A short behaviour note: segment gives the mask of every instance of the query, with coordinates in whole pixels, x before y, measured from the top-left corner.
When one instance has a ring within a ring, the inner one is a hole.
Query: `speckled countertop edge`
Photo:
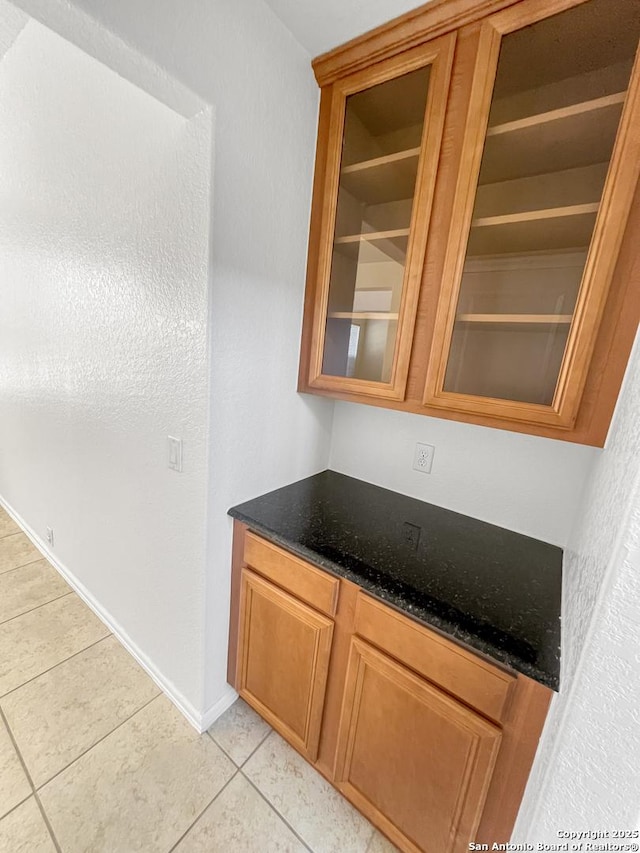
[[[551,673],[540,669],[531,664],[471,633],[453,622],[443,619],[429,610],[414,603],[405,595],[393,592],[337,563],[259,523],[236,508],[231,508],[228,514],[252,530],[295,555],[332,574],[350,581],[359,586],[373,597],[384,602],[415,620],[437,630],[446,636],[454,639],[492,660],[520,673],[557,692],[559,688],[559,673]]]

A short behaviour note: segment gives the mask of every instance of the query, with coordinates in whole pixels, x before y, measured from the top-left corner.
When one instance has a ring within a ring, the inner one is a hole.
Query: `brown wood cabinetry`
[[[238,647],[239,665],[237,691],[312,762],[317,756],[333,629],[332,621],[274,585],[246,569],[242,575],[240,610],[241,629]]]
[[[313,64],[322,91],[299,386],[302,391],[597,445],[604,441],[640,315],[639,262],[634,248],[640,238],[640,70],[637,55],[640,20],[635,0],[437,0],[318,59]]]
[[[552,691],[476,654],[368,596],[356,584],[328,575],[235,523],[229,666],[229,681],[260,714],[402,850],[429,853],[463,853],[471,842],[508,842],[536,749]]]
[[[367,816],[381,826],[391,839],[409,850],[439,853],[468,850],[469,841],[474,839],[486,798],[501,739],[501,732],[498,727],[396,661],[355,637],[352,641],[341,722],[335,781],[339,789]]]

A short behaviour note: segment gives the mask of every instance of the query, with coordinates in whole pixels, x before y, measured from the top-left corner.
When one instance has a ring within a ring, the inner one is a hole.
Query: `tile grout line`
[[[28,801],[33,795],[33,791],[19,802],[8,810],[8,811],[0,816],[0,823],[7,817],[15,811],[22,805]]]
[[[21,528],[20,529],[18,525],[15,526],[18,526],[18,530],[3,534],[0,536],[0,540],[12,535],[14,535],[17,533],[23,532]]]
[[[39,798],[32,778],[4,712],[0,706],[0,719],[3,722],[26,777],[28,783],[32,790],[32,795],[39,809],[44,822],[55,848],[58,853],[62,853],[54,832],[48,818],[45,813]]]
[[[271,735],[274,730],[270,729],[260,741],[258,745],[253,749],[248,757],[244,760],[240,766],[241,770],[259,749],[263,745],[267,738]]]
[[[232,775],[216,794],[185,831],[169,849],[167,853],[172,853],[201,819],[209,808],[223,792],[233,780],[240,772],[239,768],[233,762],[235,770]]]
[[[3,535],[0,539],[2,539],[21,534],[27,538],[31,542],[25,531],[14,521],[18,529],[17,530]],[[37,547],[34,544],[33,547]]]
[[[79,760],[135,716],[154,701],[162,695],[162,691],[158,690],[158,693],[138,708],[127,717],[118,723],[115,727],[105,734],[79,754],[71,761],[41,784],[34,788],[35,793],[42,791],[47,785],[72,766]]]
[[[283,821],[310,852],[315,853],[312,849],[287,820],[277,808],[274,804],[269,801],[259,788],[244,771],[245,766],[252,757],[265,742],[270,735],[276,731],[272,728],[261,741],[259,745],[254,749],[249,757],[245,760],[241,766],[241,772],[244,778],[252,785],[265,801],[272,809]],[[365,853],[368,853],[370,846],[378,829],[372,824],[372,830],[365,849]]]
[[[234,767],[234,772],[232,776],[217,793],[204,809],[195,819],[189,827],[175,843],[167,853],[172,853],[187,835],[195,826],[209,808],[222,793],[231,782],[239,773],[246,779],[245,775],[241,773],[241,769],[260,747],[271,733],[272,729],[261,739],[259,744],[253,749],[248,757],[239,765],[224,748],[216,740],[209,730],[204,734],[208,736],[217,748],[227,757]]]
[[[74,653],[68,657],[54,664],[21,684],[2,694],[0,694],[0,706],[5,698],[43,675],[47,674],[57,667],[80,654],[112,636],[113,636],[110,631],[108,634]]]
[[[220,750],[229,758],[238,769],[242,769],[264,742],[274,729],[270,729],[262,738],[258,744],[243,761],[239,763],[233,759],[229,752],[218,742],[213,734],[208,729],[206,733]]]
[[[22,564],[18,566],[14,566],[11,568],[0,571],[0,576],[1,576],[17,569],[25,568],[25,567],[33,564],[42,560],[48,559],[38,551],[39,556],[35,559]]]
[[[49,832],[57,852],[58,853],[63,853],[56,837],[52,826],[41,801],[37,791],[34,791],[34,798]]]
[[[33,607],[27,610],[0,622],[0,626],[7,624],[12,621],[30,613],[31,613],[40,608],[66,597],[71,594],[75,594],[73,590],[70,591]]]
[[[49,567],[53,568],[50,562],[43,556],[41,558],[27,563],[16,566],[10,569],[5,570],[0,573],[0,577],[3,577],[21,569],[27,568],[28,566],[32,566],[36,563],[42,562],[46,562]],[[0,539],[0,545],[1,543],[1,537]]]
[[[314,853],[311,847],[297,831],[293,827],[289,822],[276,807],[273,803],[271,803],[255,783],[241,770],[238,772],[240,772],[243,777],[254,789],[269,807],[289,829],[298,840],[302,843],[303,847],[311,853]]]
[[[32,560],[27,563],[22,563],[18,566],[15,566],[11,569],[6,569],[0,573],[0,577],[11,574],[11,572],[16,572],[20,569],[25,569],[29,566],[33,566],[37,563],[46,563],[49,567],[53,569],[53,567],[49,561],[44,555],[40,555],[40,559],[36,560]],[[2,545],[2,539],[0,536],[0,545]]]
[[[205,734],[208,735],[217,748],[219,748],[228,759],[233,763],[234,767],[238,770],[240,769],[240,765],[238,765],[225,749],[219,744],[217,742],[209,732],[208,730]]]

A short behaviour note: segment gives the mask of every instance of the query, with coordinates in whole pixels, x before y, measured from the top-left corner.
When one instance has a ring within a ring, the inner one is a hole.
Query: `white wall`
[[[198,50],[197,33],[203,29],[208,33],[207,64],[200,69],[216,108],[219,132],[216,139],[211,332],[211,416],[210,553],[208,595],[208,700],[212,706],[225,681],[229,605],[230,523],[225,511],[234,504],[327,468],[333,403],[323,399],[303,397],[296,392],[318,95],[307,56],[263,2],[215,3],[215,29],[204,4],[196,3],[198,12],[189,39]]]
[[[215,109],[216,121],[211,240],[210,303],[211,388],[208,505],[209,509],[206,608],[206,661],[203,709],[207,721],[230,700],[226,679],[231,523],[225,512],[235,503],[324,469],[328,463],[333,403],[324,399],[303,397],[296,392],[318,97],[308,55],[263,0],[183,0],[178,16],[173,0],[134,0],[123,5],[77,0],[76,6],[89,11],[107,27]],[[19,6],[67,33],[64,4],[51,0],[15,0]],[[86,40],[85,27],[75,26],[74,37],[91,50],[95,42]]]
[[[633,829],[638,826],[640,777],[640,575],[640,335],[629,364],[606,447],[596,463],[565,561],[563,600],[563,662],[560,693],[555,699],[522,806],[514,840],[534,842],[557,839],[557,829]]]
[[[54,555],[119,627],[188,710],[197,712],[202,704],[207,416],[207,268],[211,118],[206,112],[189,122],[33,20],[28,22],[0,64],[0,496],[43,539],[47,525],[55,529]],[[165,437],[170,433],[184,439],[184,473],[167,470]]]
[[[8,3],[3,2],[0,8],[0,62],[5,54],[13,44],[18,35],[27,23],[29,19],[28,15]]]
[[[336,402],[330,462],[333,469],[426,501],[562,546],[566,544],[591,465],[602,451],[569,443],[351,403]],[[428,475],[412,470],[415,446],[418,441],[435,446],[432,473]]]

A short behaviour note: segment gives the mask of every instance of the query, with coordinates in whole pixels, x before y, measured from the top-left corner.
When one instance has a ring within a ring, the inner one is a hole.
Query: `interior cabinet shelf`
[[[360,311],[362,312],[329,312],[328,317],[334,319],[354,319],[367,320],[371,319],[382,320],[398,320],[398,313],[388,312]]]
[[[343,244],[354,243],[362,241],[374,241],[394,238],[408,236],[410,232],[408,228],[383,231],[373,232],[337,237],[335,241],[336,244]]]
[[[356,198],[369,205],[380,204],[411,198],[414,190],[420,147],[415,147],[344,166],[341,171],[341,185]]]
[[[616,134],[626,93],[619,92],[614,94],[517,120],[496,125],[488,128],[482,170],[483,183],[503,181],[525,176],[564,170],[609,160],[613,140]]]
[[[335,249],[342,255],[356,260],[360,263],[373,263],[383,260],[392,260],[404,264],[408,242],[409,228],[403,228],[336,237],[335,242]]]
[[[556,208],[519,214],[483,218],[473,221],[469,238],[467,259],[481,256],[538,252],[543,250],[549,252],[587,248],[590,243],[598,208],[597,203],[587,205],[575,205],[570,208]]]
[[[592,113],[623,103],[626,95],[625,91],[585,101],[549,111],[492,126],[487,129],[487,137],[492,137],[507,133],[511,133],[529,128],[543,125],[550,122],[563,121],[568,121],[583,114]],[[553,128],[556,132],[560,130],[565,131],[565,126]],[[598,115],[593,117],[597,119]]]
[[[558,324],[566,325],[571,323],[573,318],[571,314],[562,315],[552,314],[499,314],[495,313],[485,314],[479,314],[463,313],[456,316],[458,322],[485,324]]]
[[[583,204],[534,210],[508,214],[476,218],[472,222],[472,227],[478,227],[497,226],[515,223],[529,222],[538,220],[553,219],[597,213],[599,207],[598,203]]]
[[[420,148],[416,147],[363,161],[345,166],[341,170],[343,175],[355,173],[366,170],[375,169],[394,164],[407,159],[419,157],[420,152]]]

